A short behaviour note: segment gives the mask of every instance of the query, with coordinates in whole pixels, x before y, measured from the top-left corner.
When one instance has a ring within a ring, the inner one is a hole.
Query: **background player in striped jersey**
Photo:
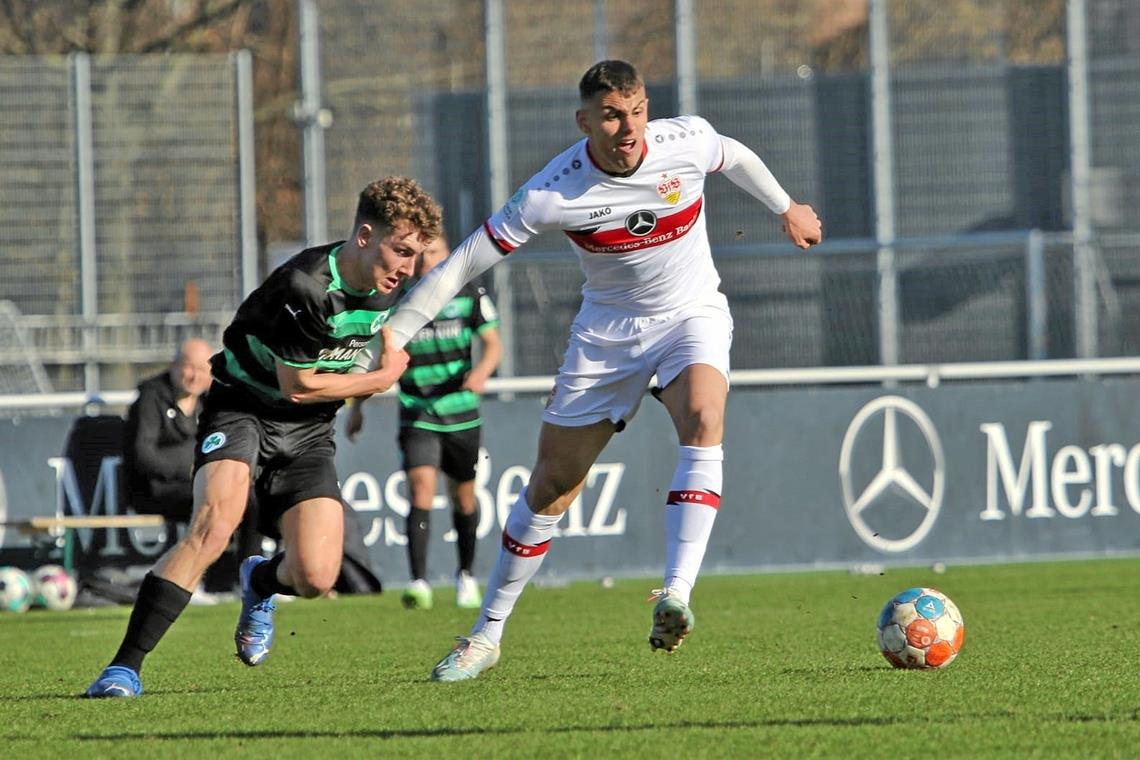
[[[334,460],[333,419],[345,399],[385,391],[398,380],[408,363],[408,354],[387,340],[375,371],[348,374],[358,356],[383,326],[424,246],[442,233],[440,206],[412,179],[388,176],[367,186],[360,194],[349,239],[304,250],[276,269],[243,301],[223,337],[224,348],[212,358],[213,381],[199,424],[194,486],[195,504],[187,535],[161,557],[142,583],[119,650],[86,692],[87,697],[133,697],[143,693],[139,675],[143,661],[182,612],[205,569],[221,555],[244,514],[252,484],[257,497],[262,533],[283,538],[284,550],[272,558],[250,556],[241,565],[242,604],[234,638],[238,657],[250,667],[263,662],[274,640],[274,595],[316,597],[328,593],[337,579],[343,555],[344,514]]]
[[[431,513],[440,471],[446,476],[457,546],[456,603],[461,608],[478,608],[483,600],[472,573],[479,517],[474,489],[482,426],[479,401],[487,380],[497,367],[502,353],[495,307],[483,288],[468,282],[432,321],[419,330],[404,347],[411,357],[408,369],[400,378],[400,426],[399,441],[411,504],[406,525],[411,582],[401,598],[406,608],[431,608],[434,597],[426,575]],[[417,264],[416,278],[424,276],[449,255],[447,240],[440,236],[425,248]],[[363,426],[363,404],[357,402],[350,407],[345,431],[351,441]],[[473,341],[477,337],[481,343],[478,362],[473,363]],[[410,279],[405,290],[415,284]]]
[[[432,678],[447,681],[473,678],[498,662],[504,625],[524,587],[537,572],[560,517],[580,491],[587,473],[610,438],[632,418],[653,375],[678,434],[678,458],[665,506],[666,559],[663,588],[655,591],[651,647],[672,653],[694,626],[689,602],[721,499],[723,429],[733,324],[712,258],[703,211],[705,177],[718,171],[780,216],[790,242],[803,249],[821,241],[821,223],[811,207],[793,202],[755,152],[718,132],[700,116],[650,120],[644,82],[633,66],[623,61],[602,61],[589,69],[579,83],[580,105],[574,117],[585,138],[555,157],[403,300],[392,320],[392,337],[401,347],[461,286],[543,231],[564,231],[585,273],[582,305],[572,326],[568,348],[543,420],[533,475],[507,517],[500,555],[488,581],[484,604],[472,631],[433,669]]]

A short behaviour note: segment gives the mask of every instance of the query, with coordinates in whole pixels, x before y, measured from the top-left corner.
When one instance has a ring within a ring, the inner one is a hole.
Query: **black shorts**
[[[280,539],[279,520],[288,509],[305,500],[322,497],[340,501],[341,495],[335,467],[334,418],[327,415],[306,419],[294,415],[281,420],[252,408],[244,397],[227,393],[215,383],[205,402],[198,429],[194,471],[211,461],[234,460],[246,462],[250,467],[253,480],[253,493],[258,505],[258,531],[267,536]]]
[[[400,428],[398,439],[405,471],[413,467],[426,465],[436,467],[452,480],[463,482],[474,480],[481,441],[481,426],[454,432],[439,432],[408,426]]]

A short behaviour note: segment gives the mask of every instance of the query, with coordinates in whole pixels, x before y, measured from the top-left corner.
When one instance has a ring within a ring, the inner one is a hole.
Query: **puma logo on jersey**
[[[293,309],[289,304],[285,304],[284,309],[296,320],[302,311]]]

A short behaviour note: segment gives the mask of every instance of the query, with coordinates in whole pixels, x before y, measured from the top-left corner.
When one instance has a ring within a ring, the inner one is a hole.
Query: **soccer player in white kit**
[[[431,673],[435,681],[472,679],[498,662],[504,625],[524,587],[539,569],[559,519],[583,487],[585,476],[610,438],[632,418],[653,374],[677,432],[680,452],[665,506],[666,556],[663,588],[655,591],[651,647],[673,653],[696,622],[688,603],[722,497],[723,427],[733,323],[711,255],[703,206],[705,176],[719,171],[780,216],[790,242],[804,249],[821,241],[821,223],[810,206],[793,202],[758,156],[696,115],[648,121],[648,103],[642,78],[629,62],[610,60],[595,64],[582,76],[576,122],[586,137],[556,157],[406,296],[389,323],[399,349],[466,283],[543,231],[563,230],[579,257],[585,276],[582,307],[572,325],[568,348],[543,419],[536,464],[529,482],[511,509],[477,623]]]

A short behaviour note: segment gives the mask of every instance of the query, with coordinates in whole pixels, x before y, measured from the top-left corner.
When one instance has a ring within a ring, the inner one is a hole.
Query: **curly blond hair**
[[[404,221],[419,231],[421,240],[430,241],[442,235],[442,211],[438,203],[413,179],[401,176],[388,176],[371,183],[361,192],[354,222],[354,228],[365,222],[377,224],[390,229],[399,221]]]

